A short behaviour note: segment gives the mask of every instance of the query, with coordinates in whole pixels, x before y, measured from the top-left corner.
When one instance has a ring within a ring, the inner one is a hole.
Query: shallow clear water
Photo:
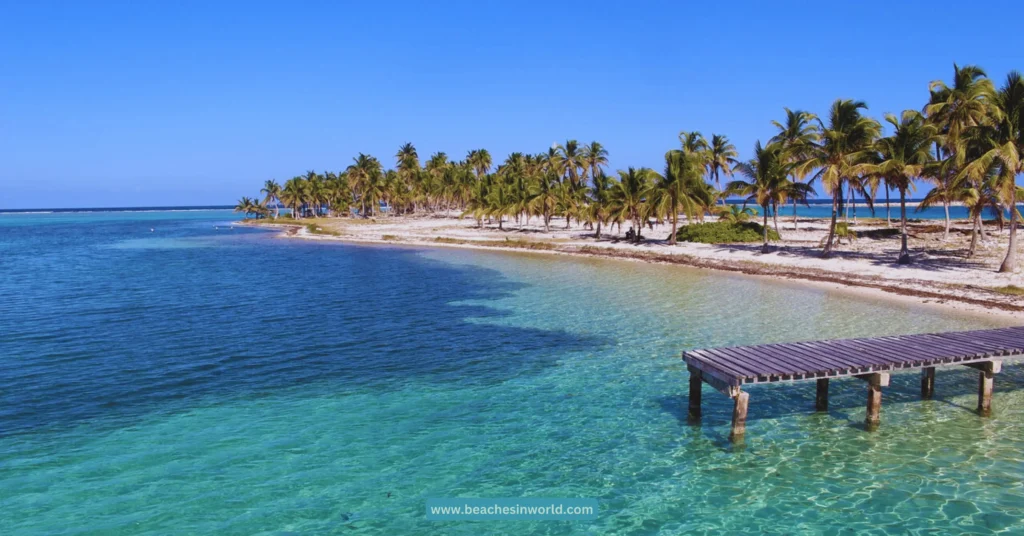
[[[345,246],[278,239],[271,232],[227,227],[230,212],[192,213],[1,215],[0,225],[0,534],[123,533],[594,534],[923,532],[1021,533],[1024,526],[1024,366],[1007,366],[997,379],[994,418],[974,415],[976,375],[968,370],[939,371],[935,401],[919,401],[917,374],[896,375],[884,396],[882,429],[872,434],[861,429],[866,388],[857,380],[835,381],[828,414],[812,413],[814,383],[752,387],[747,439],[739,448],[726,441],[731,404],[707,388],[701,427],[685,423],[686,375],[679,351],[700,346],[999,326],[999,321],[954,315],[903,302],[869,301],[837,291],[667,266],[461,250]],[[435,523],[424,520],[427,497],[598,497],[602,513],[596,522]]]

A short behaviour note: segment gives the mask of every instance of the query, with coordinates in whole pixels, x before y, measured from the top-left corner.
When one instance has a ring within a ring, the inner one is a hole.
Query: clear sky
[[[27,2],[0,0],[0,208],[229,204],[242,195],[255,195],[265,179],[285,180],[307,170],[342,170],[357,152],[371,153],[389,166],[400,143],[413,141],[422,157],[440,149],[460,159],[470,148],[487,148],[497,162],[511,151],[538,152],[566,138],[601,141],[609,150],[612,170],[632,165],[660,168],[664,151],[677,147],[679,130],[727,134],[748,159],[755,141],[773,135],[769,120],[782,118],[784,106],[823,113],[836,97],[866,100],[874,116],[923,106],[930,80],[951,78],[953,62],[982,65],[999,84],[1009,69],[1024,69],[1024,5],[1018,1],[748,2],[397,2]]]

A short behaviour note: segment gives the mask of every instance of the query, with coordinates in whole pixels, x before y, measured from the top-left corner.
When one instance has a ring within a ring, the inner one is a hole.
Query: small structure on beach
[[[702,383],[707,383],[735,401],[730,438],[737,440],[744,435],[749,396],[741,386],[758,383],[816,381],[816,410],[827,411],[829,382],[831,378],[852,376],[864,380],[868,386],[866,425],[872,430],[880,421],[882,387],[889,386],[889,374],[894,371],[920,369],[922,398],[933,396],[936,367],[959,365],[979,370],[978,412],[985,416],[990,415],[995,373],[999,373],[1003,360],[1024,359],[1024,326],[998,329],[868,338],[830,340],[690,350],[681,354],[689,372],[689,415],[691,419],[700,419]]]

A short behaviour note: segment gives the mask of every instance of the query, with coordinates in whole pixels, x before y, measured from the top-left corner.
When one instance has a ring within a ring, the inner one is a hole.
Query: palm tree
[[[954,202],[959,201],[958,185],[954,179],[956,174],[952,169],[954,162],[953,156],[947,156],[940,160],[932,159],[924,168],[922,173],[923,177],[934,185],[926,194],[918,206],[918,210],[923,210],[941,204],[945,210],[945,221],[943,241],[948,240],[951,223],[949,207]]]
[[[280,199],[281,191],[281,185],[272,179],[266,181],[260,192],[265,195],[263,202],[266,205],[273,203],[275,204],[275,210],[274,219],[277,219],[279,215],[279,207],[278,203]]]
[[[678,228],[678,213],[683,210],[689,220],[693,220],[698,212],[702,214],[709,206],[714,204],[715,196],[703,179],[702,174],[704,170],[703,159],[699,154],[686,152],[679,150],[672,150],[665,154],[665,170],[663,175],[652,174],[653,182],[649,193],[651,210],[660,217],[667,216],[671,219],[672,229],[668,241],[670,245],[676,244],[676,235]]]
[[[487,197],[487,205],[486,214],[490,217],[497,217],[499,230],[503,230],[503,220],[506,215],[512,214],[515,209],[515,201],[511,194],[509,185],[498,182],[490,191]]]
[[[861,110],[868,108],[864,102],[841,99],[837,99],[831,106],[828,125],[818,119],[820,141],[805,149],[807,155],[795,169],[797,175],[805,174],[812,170],[817,170],[812,180],[820,179],[825,189],[832,197],[832,214],[829,233],[824,245],[822,256],[827,257],[831,255],[834,243],[837,220],[843,198],[844,186],[853,178],[864,175],[870,168],[874,141],[879,137],[881,127],[878,122],[861,114]]]
[[[801,183],[792,183],[787,179],[793,165],[788,161],[782,143],[770,143],[764,148],[758,141],[755,147],[755,157],[749,161],[737,164],[734,171],[748,179],[729,182],[726,192],[746,197],[745,202],[755,202],[763,208],[763,241],[762,252],[769,252],[768,217],[769,206],[776,207],[787,199],[788,192],[792,185]]]
[[[308,194],[308,186],[306,180],[301,177],[295,177],[287,181],[282,189],[280,200],[291,209],[293,218],[298,219],[302,219],[302,214],[301,207],[307,202]]]
[[[240,212],[244,213],[244,219],[248,219],[249,215],[252,213],[254,202],[252,198],[246,197],[242,197],[238,202],[234,208],[233,212]]]
[[[354,196],[358,197],[361,208],[360,214],[365,218],[372,213],[372,204],[367,202],[379,201],[381,197],[380,182],[382,173],[379,161],[374,157],[360,152],[347,169],[347,171]]]
[[[588,145],[584,146],[582,152],[583,176],[585,178],[589,170],[590,177],[596,179],[601,171],[602,166],[608,165],[608,151],[598,141],[593,141]]]
[[[555,171],[551,170],[541,172],[531,188],[531,200],[528,206],[529,210],[536,214],[541,216],[544,222],[546,232],[550,232],[550,222],[553,217],[554,212],[558,202],[558,193],[559,180]]]
[[[312,170],[307,172],[306,180],[307,182],[307,195],[308,193],[307,203],[309,208],[313,213],[314,217],[320,216],[325,196],[324,183],[322,177]]]
[[[706,162],[709,178],[712,179],[717,188],[721,190],[720,172],[731,176],[733,167],[738,163],[738,154],[735,147],[725,135],[712,134],[712,137],[705,150],[706,158]],[[722,195],[721,202],[725,205],[725,199]]]
[[[331,211],[338,215],[344,213],[348,215],[352,201],[352,192],[349,186],[347,174],[343,172],[335,175],[329,178],[325,187],[327,199]]]
[[[601,239],[601,223],[607,220],[611,191],[614,183],[613,179],[598,168],[598,170],[592,178],[592,185],[590,189],[589,218],[596,223],[596,229],[595,238]]]
[[[757,210],[749,207],[730,204],[730,205],[718,207],[717,212],[720,222],[733,223],[733,224],[746,222],[753,216],[758,214]]]
[[[954,63],[953,85],[949,86],[941,81],[933,81],[930,85],[930,102],[925,108],[925,113],[932,122],[939,126],[946,139],[946,148],[953,148],[967,129],[988,123],[992,113],[992,101],[995,95],[994,87],[983,69],[970,65],[961,68]]]
[[[695,132],[681,131],[679,135],[682,150],[688,153],[698,153],[703,154],[708,147],[707,141],[700,132],[694,131]]]
[[[963,168],[960,175],[979,182],[988,173],[992,173],[996,178],[995,188],[1010,211],[1010,226],[1009,243],[1007,253],[998,272],[1012,272],[1016,270],[1017,245],[1016,236],[1018,212],[1017,207],[1017,190],[1016,177],[1024,171],[1024,82],[1019,72],[1011,71],[1004,84],[994,96],[993,108],[990,115],[990,126],[981,121],[977,127],[979,131],[978,142],[985,152]]]
[[[937,129],[932,125],[927,123],[923,115],[917,111],[905,110],[899,119],[892,114],[886,114],[885,120],[895,128],[891,136],[880,138],[876,144],[882,161],[877,166],[879,176],[884,180],[886,189],[893,188],[897,189],[900,195],[901,247],[897,264],[908,264],[910,260],[908,246],[906,204],[907,191],[912,188],[914,179],[922,176],[925,166],[932,160],[931,147],[937,136]]]
[[[630,167],[625,171],[618,171],[619,181],[615,183],[611,195],[611,213],[613,218],[620,221],[627,220],[632,222],[636,231],[635,242],[639,242],[642,228],[641,222],[647,215],[647,195],[650,188],[650,181],[653,171],[648,168],[637,168]]]
[[[581,168],[586,169],[586,165],[584,160],[584,156],[580,149],[577,141],[569,139],[564,145],[560,144],[556,145],[555,150],[558,155],[559,173],[571,184],[573,188],[578,188],[581,182],[580,173]]]
[[[778,133],[770,139],[770,143],[782,143],[788,161],[795,164],[803,161],[810,157],[810,151],[820,140],[819,132],[814,122],[818,117],[810,112],[785,108],[786,118],[782,123],[773,120],[771,123],[778,129]],[[801,201],[806,204],[806,197],[801,200],[796,196],[791,196],[794,230],[798,229],[797,202]],[[806,177],[806,173],[799,173],[800,169],[795,166],[791,172],[792,182],[803,181]],[[811,184],[812,180],[806,184]]]
[[[414,186],[413,183],[417,177],[420,169],[419,157],[414,145],[408,142],[401,146],[395,155],[397,172],[406,190],[412,190]]]
[[[485,149],[478,149],[470,151],[467,155],[466,162],[472,167],[478,178],[482,177],[483,175],[487,174],[492,165],[492,160],[489,152]]]
[[[995,89],[982,68],[969,65],[962,68],[955,64],[952,87],[939,80],[930,83],[930,98],[925,110],[928,119],[939,131],[942,137],[935,142],[936,159],[945,163],[933,170],[941,173],[934,176],[940,190],[948,193],[961,192],[972,187],[962,183],[966,180],[977,180],[977,171],[972,179],[967,179],[962,170],[968,155],[967,147],[962,141],[965,135],[971,134],[972,130],[992,123],[992,118],[998,110],[994,108]],[[942,195],[947,214],[944,241],[949,235],[948,195]],[[979,223],[975,220],[975,229]]]

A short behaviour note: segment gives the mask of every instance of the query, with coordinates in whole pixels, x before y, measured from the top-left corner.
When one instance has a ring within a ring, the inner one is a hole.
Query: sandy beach
[[[455,217],[421,216],[416,217],[340,218],[320,218],[281,223],[270,220],[248,220],[241,223],[281,227],[285,237],[312,240],[529,251],[551,254],[590,256],[673,264],[799,281],[820,285],[837,286],[879,297],[898,297],[979,314],[1006,316],[1024,319],[1024,296],[1014,295],[1012,287],[1024,286],[1022,273],[1002,274],[996,272],[1006,248],[1009,232],[988,224],[986,239],[979,241],[975,255],[967,258],[970,224],[965,221],[954,221],[948,239],[943,239],[943,221],[925,220],[908,224],[909,245],[913,261],[911,265],[897,265],[900,237],[883,220],[862,219],[850,225],[861,237],[851,242],[844,241],[831,258],[821,258],[819,245],[828,232],[827,219],[799,218],[795,231],[792,216],[779,219],[781,241],[773,242],[773,251],[762,254],[760,244],[705,244],[684,242],[668,245],[669,225],[659,225],[644,230],[645,239],[640,245],[626,242],[622,228],[602,226],[600,239],[595,238],[595,231],[574,222],[567,227],[564,219],[553,221],[548,233],[539,217],[527,222],[504,221],[502,225]]]

